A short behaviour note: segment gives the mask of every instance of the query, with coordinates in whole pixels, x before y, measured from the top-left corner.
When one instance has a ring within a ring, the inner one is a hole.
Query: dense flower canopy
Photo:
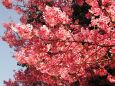
[[[25,86],[79,86],[111,86],[115,84],[115,15],[115,0],[14,0],[16,1],[10,0],[3,0],[3,5],[7,8],[16,10],[16,12],[22,15],[20,19],[21,23],[17,25],[15,22],[5,23],[4,26],[6,29],[5,35],[3,36],[3,40],[7,42],[9,46],[13,47],[15,51],[14,56],[20,66],[25,67],[27,69],[17,71],[14,76],[15,78],[14,82],[13,80],[5,81],[6,86],[16,86],[20,85]]]

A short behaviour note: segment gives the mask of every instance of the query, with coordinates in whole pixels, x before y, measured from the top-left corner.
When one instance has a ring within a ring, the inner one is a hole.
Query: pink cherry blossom
[[[59,8],[55,7],[51,7],[47,6],[45,7],[44,18],[49,25],[53,27],[54,26],[61,23],[66,24],[70,23],[69,22],[68,16],[67,16],[65,12],[62,12]]]

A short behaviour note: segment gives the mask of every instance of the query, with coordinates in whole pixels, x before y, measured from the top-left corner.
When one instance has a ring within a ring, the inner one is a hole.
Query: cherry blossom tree
[[[6,86],[111,86],[115,85],[115,1],[113,0],[2,0],[3,5],[8,9],[13,9],[20,15],[22,15],[20,19],[21,24],[16,24],[15,22],[5,23],[4,24],[6,31],[2,39],[7,42],[9,46],[13,48],[15,52],[13,56],[18,62],[19,66],[25,67],[25,70],[15,71],[14,80],[5,81]]]

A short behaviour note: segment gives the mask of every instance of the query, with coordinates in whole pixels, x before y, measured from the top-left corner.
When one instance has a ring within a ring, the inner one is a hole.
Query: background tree
[[[5,81],[6,86],[64,86],[110,86],[115,85],[115,27],[115,4],[114,0],[14,0],[16,1],[10,0],[3,0],[2,2],[4,6],[8,9],[13,9],[17,12],[23,16],[20,18],[21,24],[16,24],[15,22],[5,23],[4,26],[6,29],[5,35],[3,36],[3,40],[7,42],[9,46],[13,47],[15,51],[14,56],[17,61],[18,61],[18,65],[27,68],[23,70],[16,71],[14,76],[15,80]]]

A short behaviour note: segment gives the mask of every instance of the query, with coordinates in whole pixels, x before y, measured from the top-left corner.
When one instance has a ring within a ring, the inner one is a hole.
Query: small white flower
[[[26,25],[29,30],[32,30],[33,28],[34,27],[30,24],[28,24]]]
[[[44,25],[40,28],[46,30],[46,32],[50,33],[49,32],[49,30],[47,26],[45,25]]]
[[[15,26],[11,25],[11,29],[16,32],[18,32],[17,28]]]

